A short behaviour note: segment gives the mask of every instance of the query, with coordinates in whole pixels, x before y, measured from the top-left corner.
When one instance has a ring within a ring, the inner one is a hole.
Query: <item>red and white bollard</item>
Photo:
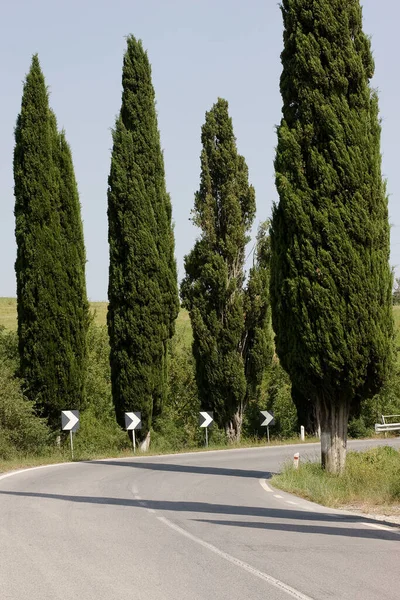
[[[294,469],[298,469],[300,461],[300,455],[299,453],[295,453],[294,456],[293,465]]]

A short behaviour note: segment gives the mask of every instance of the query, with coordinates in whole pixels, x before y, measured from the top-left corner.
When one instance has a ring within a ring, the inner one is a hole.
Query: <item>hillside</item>
[[[17,326],[16,298],[0,298],[0,326],[15,330]],[[181,338],[182,343],[186,345],[191,343],[191,330],[190,321],[188,313],[185,309],[181,309],[177,319],[176,328],[177,335]],[[107,302],[90,302],[91,313],[94,315],[94,320],[97,325],[106,325]],[[399,313],[399,320],[400,318],[400,311]]]

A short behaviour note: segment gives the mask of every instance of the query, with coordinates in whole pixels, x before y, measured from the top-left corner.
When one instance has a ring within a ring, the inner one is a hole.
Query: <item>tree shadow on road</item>
[[[211,475],[235,477],[254,478],[261,479],[259,478],[269,479],[276,473],[246,469],[239,469],[219,467],[203,466],[148,462],[122,462],[110,460],[103,460],[101,461],[90,461],[86,464],[95,465],[104,465],[134,468],[137,469],[151,470],[167,472],[173,472],[194,474]]]
[[[337,526],[338,523],[359,524],[372,523],[376,524],[377,522],[360,516],[335,513],[313,512],[303,510],[217,504],[201,502],[150,500],[89,496],[79,496],[34,492],[6,491],[0,490],[0,495],[55,500],[76,503],[81,503],[98,505],[125,506],[130,508],[149,509],[156,511],[183,513],[204,513],[218,515],[232,515],[267,518],[272,521],[244,521],[200,519],[189,517],[192,521],[204,522],[209,524],[252,528],[269,530],[344,536],[400,541],[400,537],[396,530],[390,531]],[[322,522],[336,525],[332,526],[326,525],[303,524],[304,521]],[[280,521],[293,521],[290,523]]]
[[[400,542],[400,534],[394,528],[393,531],[385,530],[373,530],[358,528],[347,528],[340,526],[333,527],[317,525],[306,525],[298,523],[284,523],[249,521],[235,521],[195,519],[195,521],[209,524],[227,526],[258,529],[273,531],[279,531],[303,533],[308,534],[316,534],[340,536],[369,539],[379,539]],[[372,523],[376,524],[378,522],[365,518],[359,517],[358,524]],[[305,520],[314,520],[311,513],[305,513],[309,517]],[[353,523],[357,523],[356,519],[350,518]],[[336,522],[343,520],[348,519],[336,519]],[[320,520],[327,521],[328,519],[324,518]],[[387,527],[389,523],[384,523]],[[325,517],[328,515],[321,515]]]

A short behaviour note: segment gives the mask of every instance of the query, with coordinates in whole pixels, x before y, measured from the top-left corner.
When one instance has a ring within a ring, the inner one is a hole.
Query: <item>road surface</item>
[[[296,451],[294,447],[271,447],[267,448],[68,464],[42,468],[0,478],[0,599],[5,600],[285,600],[292,598],[303,600],[398,600],[400,596],[400,534],[398,529],[360,517],[326,509],[270,488],[267,480]],[[312,457],[318,454],[317,444],[300,447],[301,455]],[[350,445],[360,448],[366,443],[356,442]]]

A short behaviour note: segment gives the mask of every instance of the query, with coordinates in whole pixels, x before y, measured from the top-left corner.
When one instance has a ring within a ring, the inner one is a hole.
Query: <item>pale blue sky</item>
[[[71,0],[1,0],[0,45],[1,108],[0,113],[0,296],[15,296],[14,262],[15,258],[12,161],[14,124],[20,107],[22,84],[33,53],[38,53],[50,92],[50,102],[72,148],[82,207],[87,253],[87,283],[90,300],[107,299],[108,259],[106,197],[111,145],[111,129],[120,106],[122,61],[126,35],[131,33],[142,40],[151,60],[168,187],[172,197],[179,278],[183,276],[183,257],[192,247],[197,232],[188,221],[199,179],[200,129],[206,112],[219,96],[228,99],[240,152],[246,157],[257,198],[257,223],[270,216],[272,202],[276,197],[273,173],[273,158],[276,141],[275,126],[280,121],[281,105],[279,87],[282,23],[278,3],[273,0]],[[392,229],[392,265],[400,265],[400,169],[397,158],[400,135],[398,24],[400,17],[400,3],[396,0],[364,0],[364,28],[372,37],[376,66],[375,86],[379,88],[383,132],[382,145],[384,173],[388,180]]]

